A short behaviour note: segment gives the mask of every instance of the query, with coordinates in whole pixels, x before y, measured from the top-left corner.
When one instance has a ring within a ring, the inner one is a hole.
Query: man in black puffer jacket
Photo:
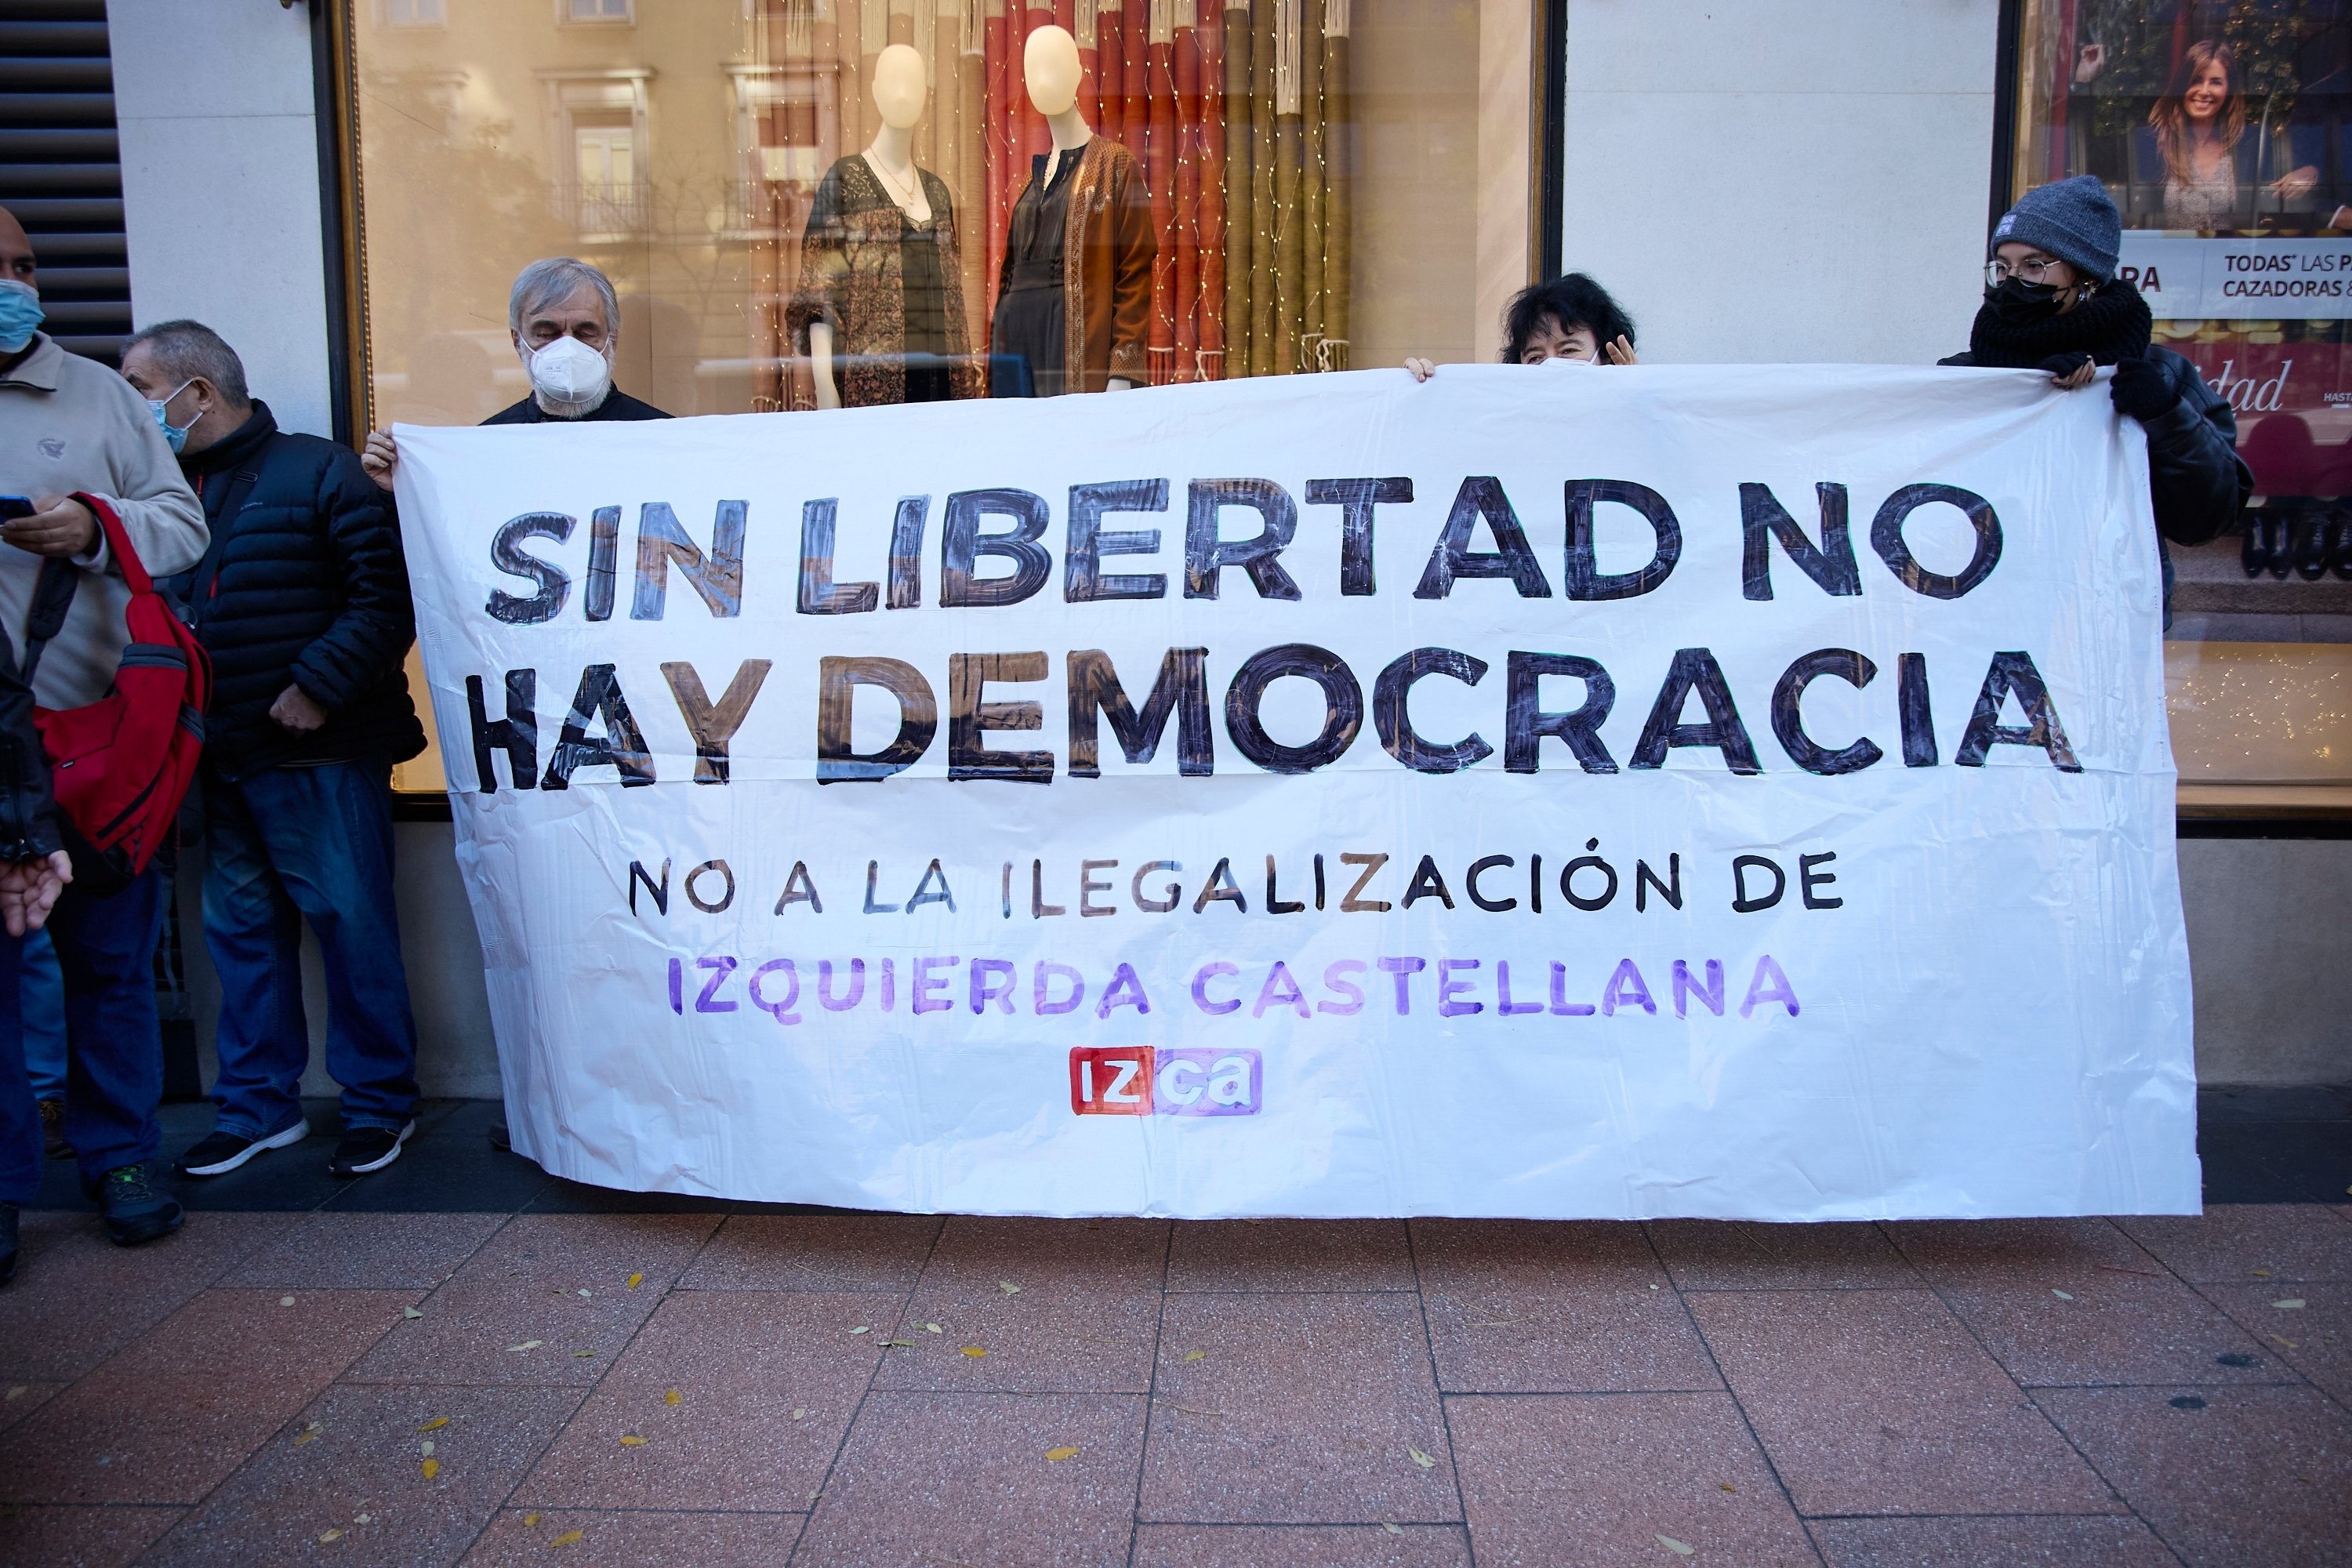
[[[2089,385],[2101,366],[2114,366],[2109,395],[2117,413],[2138,419],[2147,432],[2151,499],[2160,541],[2168,628],[2174,572],[2163,541],[2189,545],[2206,542],[2232,528],[2253,487],[2251,471],[2237,453],[2233,410],[2184,355],[2151,343],[2151,311],[2132,283],[2116,276],[2121,232],[2119,210],[2099,179],[2084,174],[2030,191],[1994,227],[1984,304],[1973,322],[1969,351],[1938,363],[2044,371],[2067,390]]]
[[[181,459],[213,531],[207,554],[174,585],[213,663],[214,685],[202,783],[209,851],[203,899],[206,942],[221,981],[215,1131],[180,1157],[184,1175],[217,1175],[309,1134],[297,1093],[310,1050],[300,998],[299,921],[306,916],[322,947],[330,995],[325,1065],[342,1089],[343,1136],[329,1164],[336,1175],[359,1175],[393,1163],[414,1123],[416,1044],[394,904],[390,767],[423,751],[425,741],[403,671],[415,625],[401,544],[390,507],[352,451],[321,438],[279,431],[266,405],[249,398],[238,356],[210,329],[184,320],[146,328],[124,345],[123,375],[161,408],[166,430],[184,430]]]

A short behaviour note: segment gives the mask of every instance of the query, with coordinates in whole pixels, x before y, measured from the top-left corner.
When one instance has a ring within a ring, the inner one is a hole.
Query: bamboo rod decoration
[[[1196,378],[1208,381],[1224,378],[1225,129],[1223,87],[1224,0],[1201,0],[1206,8],[1196,29],[1200,53],[1199,78],[1201,87],[1199,240],[1200,292]]]
[[[1097,90],[1097,116],[1089,122],[1094,130],[1116,143],[1126,144],[1124,127],[1124,16],[1118,0],[1097,0],[1097,68],[1100,74]]]
[[[1152,295],[1148,342],[1148,361],[1151,384],[1160,385],[1170,380],[1176,342],[1174,321],[1177,237],[1174,195],[1177,154],[1176,97],[1172,61],[1174,0],[1150,0],[1148,107],[1149,114],[1144,163],[1156,247],[1152,261]]]
[[[956,188],[959,247],[965,283],[964,297],[971,321],[970,342],[980,350],[988,342],[988,312],[991,307],[986,236],[987,181],[984,139],[985,57],[976,0],[941,0],[957,6],[959,40],[955,56],[960,131],[955,145],[960,181]]]
[[[1174,362],[1172,379],[1181,383],[1193,380],[1197,373],[1201,315],[1200,284],[1202,189],[1201,63],[1196,0],[1173,0],[1174,18],[1173,63],[1176,131],[1175,186]]]
[[[1255,229],[1252,200],[1254,185],[1252,66],[1253,30],[1251,0],[1228,0],[1224,12],[1223,46],[1224,88],[1224,206],[1223,251],[1225,375],[1229,378],[1255,375],[1252,322],[1253,245]]]
[[[1251,94],[1253,121],[1251,265],[1251,327],[1253,375],[1276,374],[1277,356],[1275,350],[1276,245],[1275,53],[1276,0],[1258,0],[1253,8]]]
[[[1322,5],[1319,0],[1297,0],[1300,62],[1299,96],[1301,115],[1300,191],[1297,222],[1301,235],[1301,258],[1298,368],[1303,371],[1319,369],[1325,311],[1325,121],[1322,76]]]
[[[1350,0],[1323,0],[1326,198],[1324,220],[1325,297],[1324,321],[1326,369],[1350,369],[1352,264],[1352,185],[1358,146],[1353,105],[1349,89]]]
[[[1300,0],[1275,0],[1277,17],[1275,69],[1274,268],[1275,285],[1273,342],[1276,374],[1292,374],[1297,369],[1297,352],[1302,317],[1303,240],[1300,209],[1301,142],[1304,130],[1299,100]]]

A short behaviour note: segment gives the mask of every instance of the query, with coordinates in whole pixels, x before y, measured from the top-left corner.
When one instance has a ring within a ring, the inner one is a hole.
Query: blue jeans
[[[68,1040],[64,1134],[74,1149],[84,1185],[91,1189],[110,1169],[152,1161],[160,1150],[158,1110],[163,1073],[153,970],[169,885],[162,868],[152,866],[121,891],[100,898],[69,884],[47,922],[62,977]],[[16,983],[6,986],[11,1008],[21,1009],[23,958],[19,942]],[[23,1032],[20,1014],[12,1051],[21,1064]]]
[[[30,1202],[39,1189],[44,1142],[34,1095],[26,1075],[18,990],[22,966],[22,941],[0,931],[0,1203],[20,1205]]]
[[[327,1069],[341,1087],[344,1126],[399,1129],[415,1110],[416,1041],[394,910],[389,767],[347,763],[269,769],[230,784],[208,773],[204,783],[209,856],[203,890],[204,933],[223,992],[216,1042],[219,1068],[214,1094],[218,1129],[253,1139],[281,1131],[300,1116],[299,1082],[310,1056],[299,963],[299,921],[307,918],[320,944],[328,986]]]
[[[64,1100],[67,1082],[67,1037],[62,975],[51,938],[46,929],[23,937],[19,1007],[24,1041],[24,1066],[37,1101]]]

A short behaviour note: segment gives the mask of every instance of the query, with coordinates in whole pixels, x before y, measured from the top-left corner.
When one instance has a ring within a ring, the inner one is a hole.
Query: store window
[[[505,303],[514,272],[535,257],[575,254],[606,271],[622,298],[615,384],[675,415],[814,409],[829,395],[855,403],[1051,388],[1045,370],[1088,387],[1117,374],[1139,386],[1495,356],[1503,300],[1528,280],[1538,0],[387,0],[352,6],[369,422],[475,423],[527,395],[527,378],[509,342]],[[1051,25],[1076,43],[1076,110],[1097,141],[1124,149],[1138,267],[1113,285],[1136,327],[1096,364],[1005,367],[1007,341],[1040,258],[1024,248],[1045,232],[1021,205],[1052,137],[1026,87],[1027,39]],[[919,309],[879,312],[904,324],[886,342],[858,309],[874,258],[848,251],[902,237],[899,213],[929,239],[916,281],[889,271]],[[439,787],[432,756],[402,771],[402,788]],[[814,327],[827,328],[831,383],[821,393]]]
[[[2352,811],[2352,4],[2345,0],[2024,0],[2021,18],[2011,195],[2074,174],[2099,176],[2126,215],[2120,268],[2150,302],[2157,341],[2188,356],[2231,403],[2258,492],[2241,536],[2173,555],[2179,573],[2167,662],[2184,813]]]

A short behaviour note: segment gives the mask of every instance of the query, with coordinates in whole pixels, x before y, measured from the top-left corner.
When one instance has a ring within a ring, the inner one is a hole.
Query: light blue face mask
[[[29,285],[13,279],[0,279],[0,353],[14,354],[26,349],[39,328],[45,316],[37,292]]]
[[[168,404],[194,383],[191,377],[162,400],[148,399],[148,405],[171,450],[176,455],[183,452],[187,433],[196,420],[193,417],[185,426],[173,426],[168,416]]]

